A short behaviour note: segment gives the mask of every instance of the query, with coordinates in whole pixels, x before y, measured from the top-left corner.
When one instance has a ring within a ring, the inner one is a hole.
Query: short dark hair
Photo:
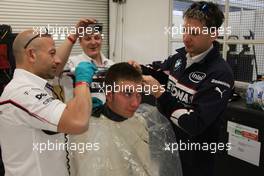
[[[115,81],[115,84],[120,81],[130,81],[139,82],[143,80],[141,72],[131,65],[126,62],[120,62],[122,63],[118,63],[111,66],[108,70],[105,77],[105,85],[109,85],[113,86]]]
[[[195,2],[184,12],[183,17],[184,18],[189,18],[198,20],[203,23],[204,23],[206,27],[210,29],[210,28],[214,27],[215,28],[219,28],[222,24],[224,20],[224,15],[223,13],[217,4],[211,2],[199,1],[200,2]]]

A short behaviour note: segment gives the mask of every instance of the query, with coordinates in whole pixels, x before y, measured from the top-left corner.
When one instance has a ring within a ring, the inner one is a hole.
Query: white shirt
[[[92,62],[98,66],[94,60],[88,56],[83,52],[82,53],[82,54],[70,57],[64,68],[65,70],[73,68],[76,68],[80,62],[85,61]],[[66,102],[73,97],[73,85],[72,87],[73,82],[72,82],[71,78],[63,77],[61,83],[62,81],[62,85],[64,88],[64,90]],[[100,65],[100,67],[104,67],[108,68],[115,63],[113,61],[108,59],[104,56],[102,52],[100,52],[103,65]],[[91,92],[91,96],[99,98],[104,104],[106,100],[104,92],[100,93],[97,93]]]
[[[68,69],[75,67],[77,67],[78,64],[83,61],[88,61],[92,62],[98,66],[99,66],[101,65],[97,65],[97,63],[91,58],[83,52],[81,52],[83,53],[75,56],[71,56],[66,64],[65,68]],[[115,63],[111,60],[106,58],[102,52],[100,53],[103,65],[101,66],[108,67],[109,67]]]
[[[55,145],[64,144],[64,134],[60,133],[53,135],[47,135],[40,129],[57,132],[57,127],[61,116],[66,106],[65,104],[58,100],[53,98],[51,92],[48,88],[47,81],[33,74],[22,69],[16,69],[13,78],[7,86],[6,86],[0,99],[0,143],[2,150],[2,156],[5,168],[5,176],[63,176],[68,175],[66,164],[66,153],[64,149],[56,150]]]
[[[198,55],[191,57],[189,53],[186,54],[187,62],[186,68],[190,67],[193,63],[197,63],[201,61],[210,51],[212,48],[213,50],[213,45],[211,45],[211,47],[205,51]]]

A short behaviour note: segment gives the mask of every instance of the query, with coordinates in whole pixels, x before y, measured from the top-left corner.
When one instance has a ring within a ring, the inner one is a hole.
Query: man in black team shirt
[[[159,111],[165,115],[173,124],[178,144],[186,146],[179,150],[182,163],[183,171],[184,176],[213,176],[215,147],[225,145],[225,149],[229,148],[228,144],[218,144],[219,128],[220,128],[222,115],[227,105],[234,82],[232,72],[230,68],[220,55],[219,50],[219,44],[215,40],[218,35],[218,30],[224,19],[224,15],[217,5],[211,2],[200,1],[192,4],[183,15],[184,20],[183,31],[183,40],[185,47],[176,50],[176,54],[171,56],[159,65],[159,72],[163,72],[167,73],[166,88],[166,92],[157,91],[152,93],[157,99]],[[154,76],[145,76],[144,81],[150,85],[159,85],[161,82],[155,71],[142,66],[143,75],[147,71]],[[136,67],[140,67],[139,64],[133,61],[128,62]],[[164,84],[164,79],[161,80]]]

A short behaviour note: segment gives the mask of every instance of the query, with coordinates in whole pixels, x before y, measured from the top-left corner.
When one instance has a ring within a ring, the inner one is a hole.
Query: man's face
[[[94,59],[100,55],[101,48],[102,42],[101,34],[88,34],[84,36],[85,37],[80,38],[80,45],[82,48],[85,54],[92,58],[93,59]]]
[[[188,52],[192,57],[198,55],[203,52],[207,50],[211,46],[213,41],[215,40],[216,36],[212,34],[210,34],[210,30],[209,28],[206,32],[206,26],[199,21],[195,19],[188,18],[184,18],[184,29],[183,40],[185,47],[186,52]]]
[[[33,49],[33,51],[35,54],[36,58],[33,66],[36,74],[37,75],[45,79],[53,79],[55,76],[57,69],[58,66],[61,62],[60,58],[56,55],[56,51],[54,42],[52,38],[48,37],[41,37],[43,38],[38,38],[38,40],[41,40],[41,45],[39,48]]]
[[[128,118],[132,117],[139,106],[141,101],[141,92],[137,92],[138,89],[137,88],[143,85],[142,84],[140,81],[139,83],[132,81],[119,81],[116,85],[116,89],[119,89],[117,88],[118,86],[120,87],[120,91],[118,92],[108,92],[106,95],[107,102],[107,106],[114,112],[124,117]],[[114,90],[114,88],[111,89]]]

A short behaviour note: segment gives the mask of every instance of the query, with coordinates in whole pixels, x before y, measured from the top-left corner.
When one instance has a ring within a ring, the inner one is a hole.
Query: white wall
[[[165,33],[165,27],[168,27],[169,23],[169,17],[170,11],[169,4],[169,0],[127,0],[125,4],[120,4],[114,3],[110,0],[110,58],[114,60],[115,62],[126,61],[129,59],[133,59],[141,63],[149,63],[154,60],[162,60],[168,56],[168,37]]]

